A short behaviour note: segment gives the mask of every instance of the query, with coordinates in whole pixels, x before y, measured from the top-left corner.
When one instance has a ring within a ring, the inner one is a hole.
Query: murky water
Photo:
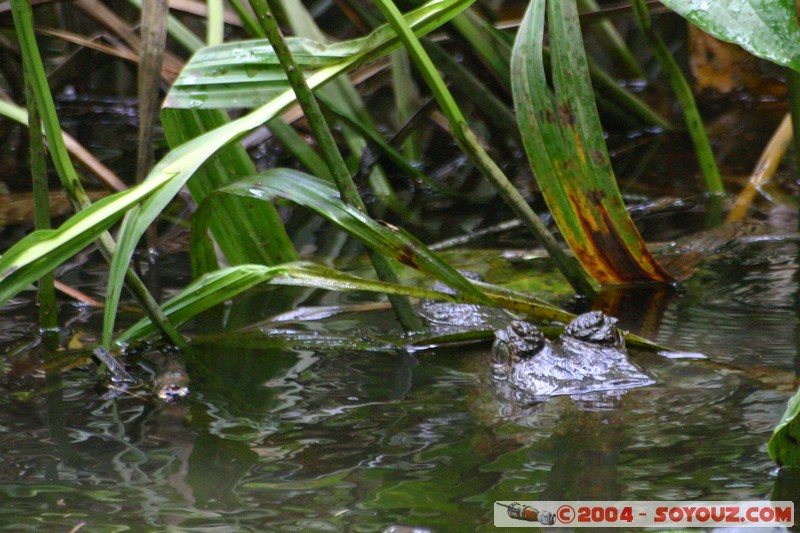
[[[82,524],[85,531],[163,530],[198,531],[379,531],[392,524],[422,526],[440,531],[491,530],[494,500],[620,499],[737,500],[763,499],[786,492],[796,481],[779,476],[766,452],[767,441],[795,387],[800,297],[796,242],[764,242],[738,246],[716,258],[681,290],[648,308],[632,310],[625,324],[674,349],[706,353],[711,361],[666,359],[652,354],[633,354],[658,384],[612,396],[576,400],[562,397],[527,409],[498,402],[488,380],[488,345],[416,354],[339,351],[325,353],[216,347],[197,354],[188,361],[193,393],[183,402],[166,406],[138,391],[106,397],[90,365],[58,375],[23,378],[6,362],[0,418],[0,527],[7,530],[68,531]],[[31,306],[22,301],[4,311],[3,339],[19,339]],[[72,311],[74,329],[97,320],[93,313]],[[346,330],[356,322],[344,315],[329,327]],[[33,385],[43,391],[27,399],[23,393]]]

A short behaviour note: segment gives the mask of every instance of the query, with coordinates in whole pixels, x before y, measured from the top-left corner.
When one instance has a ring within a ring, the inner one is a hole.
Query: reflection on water
[[[528,408],[504,404],[495,397],[489,381],[488,346],[419,354],[342,352],[318,353],[265,349],[206,350],[187,360],[193,393],[183,403],[164,405],[137,391],[105,400],[89,367],[36,379],[51,390],[24,402],[15,393],[25,386],[6,377],[0,412],[0,524],[11,530],[67,530],[83,523],[87,531],[140,529],[288,531],[378,531],[391,524],[420,525],[443,531],[490,530],[494,500],[617,499],[739,500],[768,498],[777,481],[765,445],[794,387],[798,340],[796,243],[753,243],[721,256],[661,305],[659,313],[633,312],[648,322],[623,324],[674,349],[707,353],[709,361],[665,359],[651,354],[635,354],[637,361],[658,383],[653,386],[578,400],[562,397]],[[1,331],[5,339],[20,338],[19,326]],[[11,317],[30,312],[22,305],[8,309]]]

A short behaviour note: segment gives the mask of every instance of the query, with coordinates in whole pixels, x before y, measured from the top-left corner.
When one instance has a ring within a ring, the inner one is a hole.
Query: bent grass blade
[[[253,177],[244,179],[220,190],[201,205],[194,217],[192,231],[192,255],[201,258],[211,258],[211,243],[205,236],[209,218],[214,209],[214,200],[230,194],[269,202],[285,199],[313,210],[349,233],[367,246],[386,256],[431,275],[479,303],[490,303],[485,295],[448,263],[440,258],[421,243],[399,228],[379,223],[360,210],[341,201],[339,191],[327,181],[290,169],[271,169]],[[202,271],[201,265],[194,265],[199,268],[196,272]]]
[[[344,292],[363,291],[461,303],[474,302],[472,298],[457,294],[450,294],[422,288],[401,285],[356,277],[318,264],[303,262],[296,262],[277,266],[243,265],[223,269],[203,275],[163,305],[164,310],[172,323],[180,325],[198,314],[263,283],[279,285],[299,286]],[[554,320],[566,322],[575,317],[571,314],[521,295],[509,298],[508,291],[484,284],[488,292],[506,293],[504,297],[489,295],[488,305],[497,306],[511,298],[519,311],[539,320]],[[116,342],[125,342],[152,334],[157,330],[146,317],[120,335]]]

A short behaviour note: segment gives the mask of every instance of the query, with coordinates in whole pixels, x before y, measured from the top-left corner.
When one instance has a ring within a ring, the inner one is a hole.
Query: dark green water
[[[58,377],[19,378],[7,362],[0,408],[0,528],[11,531],[68,531],[82,524],[81,531],[379,531],[392,524],[421,526],[440,531],[491,531],[494,500],[599,500],[766,500],[773,494],[791,498],[792,478],[777,472],[766,452],[766,443],[794,388],[798,353],[800,292],[797,242],[762,242],[737,246],[713,260],[683,288],[654,306],[625,307],[623,324],[677,350],[704,352],[717,365],[637,353],[635,360],[659,381],[657,385],[587,400],[560,398],[527,409],[497,402],[488,379],[488,345],[415,354],[346,351],[316,352],[215,346],[188,361],[193,393],[185,401],[167,406],[137,392],[105,398],[91,367],[76,368]],[[5,311],[1,334],[6,343],[30,337],[24,322],[31,312],[31,303],[20,300]],[[340,332],[389,319],[385,311],[340,316],[319,325]],[[96,314],[69,310],[75,330],[97,322]],[[47,384],[52,390],[21,400],[19,392]]]

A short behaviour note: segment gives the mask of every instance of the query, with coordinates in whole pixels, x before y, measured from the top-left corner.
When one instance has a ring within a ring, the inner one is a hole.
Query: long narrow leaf
[[[172,323],[179,325],[211,307],[234,297],[262,283],[281,285],[300,286],[339,291],[364,291],[460,303],[475,302],[467,296],[365,279],[312,263],[297,262],[272,267],[260,265],[241,265],[220,270],[202,276],[164,304],[163,308]],[[518,311],[540,320],[568,322],[575,316],[544,303],[486,284],[482,284],[490,296],[484,303],[495,306],[508,303]],[[152,334],[156,331],[148,319],[143,319],[119,336],[118,342],[125,342]]]
[[[377,222],[361,211],[342,202],[338,190],[328,182],[292,169],[272,169],[253,177],[244,179],[219,191],[215,196],[219,197],[230,194],[271,202],[280,199],[286,199],[313,210],[346,231],[371,248],[400,262],[428,273],[478,302],[488,303],[486,296],[461,274],[421,243],[402,230]],[[210,253],[208,241],[203,238],[210,214],[216,207],[211,197],[199,208],[193,220],[193,246],[206,247],[192,252],[205,259]]]
[[[525,149],[547,204],[564,238],[581,264],[601,284],[667,281],[671,277],[653,258],[627,213],[612,171],[593,97],[574,0],[555,1],[533,0],[529,5],[518,34],[512,56],[512,87]],[[553,91],[548,87],[543,54],[543,45],[546,4],[549,16]]]

